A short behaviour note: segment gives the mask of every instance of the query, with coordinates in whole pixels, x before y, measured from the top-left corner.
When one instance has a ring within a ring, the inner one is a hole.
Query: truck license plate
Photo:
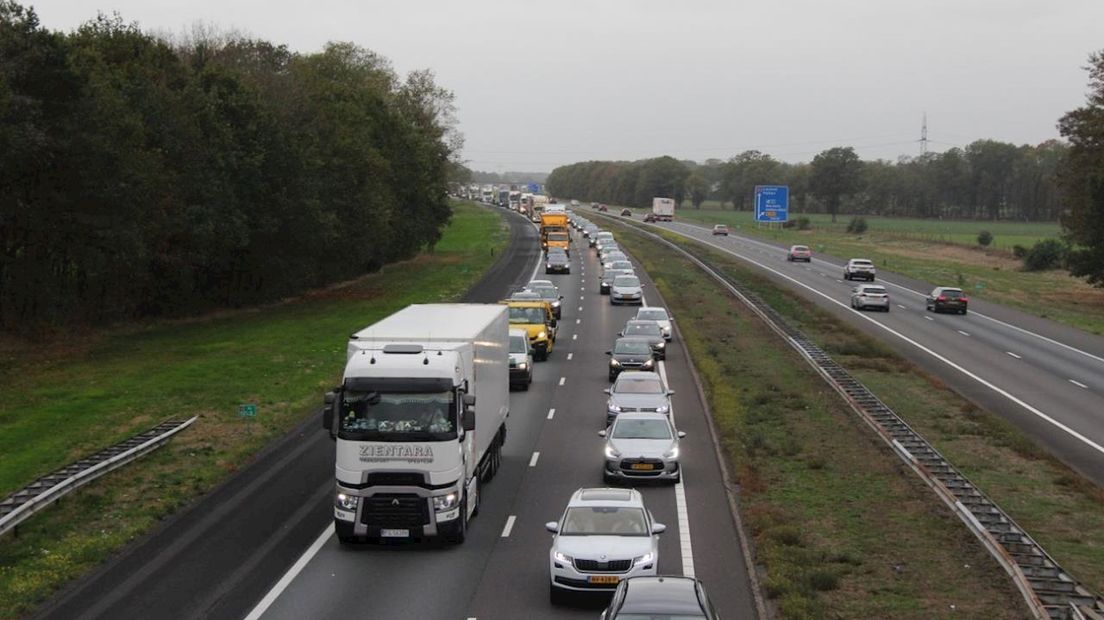
[[[631,469],[636,470],[652,470],[654,465],[647,463],[638,463],[631,465]]]
[[[410,531],[407,529],[381,529],[380,536],[386,538],[408,538],[410,535]]]
[[[593,575],[589,577],[589,582],[593,584],[617,584],[619,581],[619,576],[613,575]]]

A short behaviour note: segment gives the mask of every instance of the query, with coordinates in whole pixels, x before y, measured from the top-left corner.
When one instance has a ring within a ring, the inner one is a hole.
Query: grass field
[[[797,355],[686,260],[641,236],[620,232],[619,241],[641,259],[672,309],[700,372],[731,467],[740,485],[742,509],[754,537],[757,561],[765,566],[764,587],[784,618],[875,618],[1027,617],[1007,576],[924,484],[905,468]],[[1065,567],[1096,590],[1104,590],[1104,493],[1043,452],[1008,423],[975,407],[874,340],[854,330],[729,258],[697,246],[697,250],[727,273],[741,280],[806,332],[917,429],[1030,532]]]
[[[490,265],[509,235],[499,215],[475,206],[459,206],[435,251],[385,268],[379,273],[281,304],[188,321],[146,326],[46,344],[3,342],[0,387],[0,495],[6,495],[36,477],[170,417],[200,416],[194,426],[142,462],[107,476],[64,500],[66,510],[48,510],[20,526],[20,537],[0,540],[0,618],[19,617],[59,586],[98,563],[111,552],[237,470],[250,456],[320,406],[322,394],[341,373],[348,334],[409,304],[457,299]],[[257,403],[257,420],[238,419],[239,403]]]

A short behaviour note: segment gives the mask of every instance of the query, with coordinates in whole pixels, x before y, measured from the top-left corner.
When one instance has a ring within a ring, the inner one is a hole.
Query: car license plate
[[[636,470],[652,470],[654,465],[647,463],[638,463],[631,465],[631,469]]]
[[[410,531],[407,529],[381,529],[380,536],[384,538],[408,538],[410,535]]]
[[[589,583],[594,584],[615,584],[619,583],[619,576],[613,575],[591,575],[589,578]]]

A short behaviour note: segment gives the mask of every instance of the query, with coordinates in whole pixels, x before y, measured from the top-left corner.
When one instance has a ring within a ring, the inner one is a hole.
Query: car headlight
[[[558,551],[554,553],[554,558],[557,562],[568,563],[573,563],[573,558]]]
[[[523,370],[527,369],[527,362],[521,362],[517,364],[517,368]]]
[[[638,565],[650,563],[654,560],[654,553],[647,553],[647,554],[634,558],[634,564]]]
[[[552,264],[550,263],[546,263],[546,268],[551,268],[552,266]]]
[[[678,457],[680,450],[678,446],[674,446],[670,451],[665,452],[663,456],[666,458],[673,459]]]
[[[655,346],[659,349],[664,349],[665,347],[665,342],[660,342]]]
[[[610,445],[607,444],[604,449],[605,455],[607,459],[616,459],[620,457],[621,453],[619,452]]]
[[[556,307],[560,307],[561,303],[560,301],[553,301],[551,305],[555,308]]]
[[[617,405],[612,403],[608,403],[607,407],[608,411],[617,413],[621,411],[621,407]]]
[[[359,503],[359,497],[348,495],[344,493],[337,493],[335,500],[335,505],[342,510],[351,511],[356,511]]]
[[[610,366],[613,367],[620,367],[621,363],[616,359],[611,359],[610,362]]]
[[[547,335],[546,331],[540,331],[537,337],[539,339],[543,339],[547,337]]]
[[[661,405],[656,408],[656,412],[659,413],[667,413],[669,410],[669,405]]]
[[[647,368],[652,368],[654,364],[654,360],[653,359],[649,359],[644,362],[643,361],[642,368],[649,369]]]
[[[433,503],[436,511],[441,512],[453,509],[457,506],[459,499],[459,494],[454,492],[444,495],[433,497]]]

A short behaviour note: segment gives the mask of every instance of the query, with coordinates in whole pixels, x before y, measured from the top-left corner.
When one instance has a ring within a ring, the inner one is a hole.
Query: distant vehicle
[[[643,479],[664,480],[676,483],[682,479],[679,461],[679,439],[685,437],[685,433],[676,431],[669,416],[661,413],[639,413],[621,412],[608,430],[599,431],[599,435],[606,438],[605,455],[604,480],[608,483],[619,480]]]
[[[608,269],[600,276],[599,287],[599,293],[603,295],[609,294],[614,278],[621,275],[632,275],[635,273],[630,270],[620,270]]]
[[[334,495],[328,498],[338,541],[440,539],[456,544],[464,542],[470,518],[477,512],[482,494],[480,482],[489,480],[498,471],[509,406],[507,352],[510,342],[507,310],[501,306],[478,304],[427,304],[409,306],[351,335],[347,345],[347,362],[340,387],[326,394],[322,425],[336,442],[336,482]],[[411,480],[421,480],[426,484],[410,486]]]
[[[672,318],[665,308],[653,306],[639,308],[634,320],[653,321],[661,328],[665,340],[670,341],[673,336]]]
[[[545,274],[550,274],[555,273],[566,274],[570,274],[570,260],[566,252],[560,251],[550,251],[546,259],[546,263]]]
[[[539,218],[539,214],[542,213],[545,208],[549,203],[549,197],[544,195],[536,194],[531,196],[531,204],[530,213]],[[539,219],[535,220],[539,222]]]
[[[577,200],[574,199],[570,201],[570,206],[575,207],[579,207],[581,203]]]
[[[556,289],[550,288],[535,288],[537,289],[530,289],[537,294],[542,299],[550,304],[552,308],[554,317],[558,320],[561,318],[562,303],[563,297],[559,295]]]
[[[633,270],[634,268],[631,262],[623,258],[623,254],[619,252],[611,252],[606,256],[610,260],[603,263],[603,273],[605,269]],[[619,259],[616,255],[620,254],[622,258]]]
[[[484,186],[482,190],[482,202],[489,204],[494,204],[497,197],[497,193],[493,186]]]
[[[626,217],[630,217],[632,216],[632,212],[629,208],[624,208],[620,213],[621,216]]]
[[[599,209],[600,205],[600,204],[596,202],[592,202],[590,206],[591,206],[592,209]]]
[[[870,281],[875,281],[876,271],[873,262],[867,259],[853,259],[849,260],[845,266],[843,276],[845,280],[864,279]]]
[[[890,312],[890,300],[888,292],[884,287],[879,285],[864,284],[856,287],[852,290],[851,297],[851,306],[859,311],[869,307],[881,309],[886,312]]]
[[[508,205],[511,209],[516,210],[520,205],[522,192],[518,191],[510,191],[508,195]]]
[[[557,321],[553,315],[551,305],[541,299],[533,300],[510,300],[502,302],[508,307],[508,318],[511,328],[525,329],[529,337],[536,361],[546,361],[553,349],[557,328]]]
[[[518,388],[522,390],[528,390],[533,378],[533,358],[532,351],[526,331],[521,329],[509,329],[510,342],[509,347],[509,376],[511,389]]]
[[[723,224],[715,224],[712,229],[712,234],[717,235],[728,236],[729,232],[727,225]]]
[[[497,205],[501,207],[508,207],[510,200],[510,190],[500,189],[497,193]]]
[[[533,301],[542,299],[541,295],[537,291],[525,289],[513,293],[510,297],[510,301]]]
[[[964,292],[959,288],[947,287],[937,287],[926,297],[926,309],[937,313],[943,311],[951,311],[965,315],[968,313],[968,299]]]
[[[598,210],[601,212],[607,212],[608,208],[605,204],[601,204],[600,206],[599,204]]]
[[[625,304],[634,304],[638,305],[643,304],[642,284],[639,278],[634,275],[621,275],[614,278],[611,284],[609,297],[612,305]]]
[[[623,255],[624,253],[615,241],[607,241],[599,244],[598,248],[598,257],[603,263],[607,261],[609,256],[619,254]]]
[[[653,213],[646,213],[643,218],[643,222],[650,223],[658,221]]]
[[[568,217],[566,213],[553,211],[546,209],[540,216],[540,236],[542,248],[546,250],[553,248],[560,248],[570,254],[570,239],[568,229]]]
[[[692,577],[678,576],[659,576],[655,577],[633,577],[622,581],[611,598],[611,602],[601,616],[601,620],[633,620],[657,618],[717,620],[718,616],[700,581]]]
[[[616,489],[582,488],[573,494],[559,520],[546,523],[545,528],[554,534],[549,554],[550,586],[550,603],[559,605],[568,592],[613,591],[623,578],[656,575],[659,557],[658,535],[666,531],[666,525],[657,522],[646,508],[641,494],[633,489]]]
[[[623,370],[653,370],[656,362],[649,339],[637,337],[620,337],[615,342],[613,349],[606,352],[610,357],[608,375],[610,381],[614,381]]]
[[[590,238],[591,246],[594,247],[598,247],[598,243],[604,240],[611,241],[614,239],[613,233],[605,231],[600,231],[596,234],[592,234]]]
[[[658,197],[653,197],[652,214],[655,221],[672,221],[675,213],[675,202],[672,198]]]
[[[811,262],[812,254],[809,247],[802,245],[792,245],[788,251],[787,256],[787,260],[793,262],[800,261]]]
[[[544,279],[534,279],[529,282],[526,286],[526,288],[531,289],[546,288],[550,288],[558,291],[558,287],[550,280]]]
[[[619,336],[632,336],[647,337],[658,359],[665,360],[666,341],[661,328],[655,321],[645,320],[638,320],[632,319],[627,322],[625,327]]]
[[[607,428],[621,412],[648,412],[666,414],[670,412],[670,397],[675,392],[667,389],[658,373],[649,371],[625,371],[618,375],[612,387],[603,391],[610,396],[607,402],[606,424]]]

